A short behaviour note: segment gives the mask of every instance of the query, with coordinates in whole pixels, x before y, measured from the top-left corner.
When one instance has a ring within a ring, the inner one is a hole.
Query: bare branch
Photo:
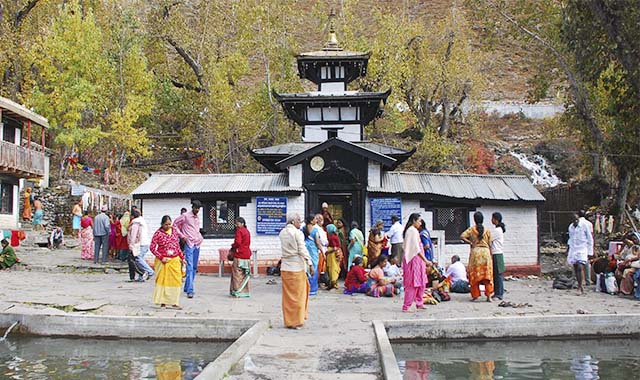
[[[173,7],[181,4],[183,2],[181,1],[175,1],[175,2],[168,4],[163,7],[163,15],[162,13],[163,19],[167,19],[169,17],[171,8],[173,8]]]
[[[39,0],[30,0],[21,10],[17,12],[14,22],[14,27],[17,28],[19,27],[24,19],[29,13],[37,4]]]
[[[603,144],[604,138],[596,120],[591,106],[589,102],[587,92],[584,86],[563,56],[551,43],[529,29],[522,25],[512,17],[506,13],[492,1],[485,0],[491,7],[498,11],[502,17],[521,31],[532,38],[550,52],[554,56],[564,72],[570,85],[571,93],[576,106],[576,110],[587,126],[593,138],[595,146],[604,150]]]
[[[184,83],[179,82],[173,79],[170,79],[171,83],[176,87],[178,88],[182,88],[198,92],[205,92],[205,89],[199,87]]]
[[[172,38],[168,36],[163,37],[176,51],[192,69],[201,88],[201,91],[208,94],[209,90],[205,82],[204,77],[204,72],[202,67],[199,62],[197,62],[187,50],[182,47]]]

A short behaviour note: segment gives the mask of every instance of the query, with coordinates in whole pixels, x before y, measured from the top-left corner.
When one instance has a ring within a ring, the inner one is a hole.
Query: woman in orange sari
[[[24,221],[31,221],[32,217],[32,191],[31,187],[27,187],[25,190],[24,197],[24,201],[22,217]]]
[[[381,254],[383,246],[383,235],[382,231],[383,225],[382,221],[378,221],[370,231],[368,238],[367,246],[368,260],[368,265],[370,268],[374,268],[376,264],[375,263]],[[381,227],[379,223],[382,223],[382,227]]]
[[[471,245],[468,269],[468,273],[471,290],[472,302],[480,297],[480,283],[485,286],[486,301],[491,303],[491,296],[493,292],[493,264],[490,249],[491,236],[489,231],[484,228],[483,223],[483,214],[479,211],[474,214],[475,225],[469,228],[461,234],[460,239]]]

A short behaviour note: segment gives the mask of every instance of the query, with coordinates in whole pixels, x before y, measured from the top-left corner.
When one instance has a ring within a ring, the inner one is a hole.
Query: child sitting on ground
[[[402,271],[400,267],[397,263],[397,256],[390,256],[383,270],[385,277],[389,278],[394,279],[396,284],[399,284],[399,287],[402,287]]]

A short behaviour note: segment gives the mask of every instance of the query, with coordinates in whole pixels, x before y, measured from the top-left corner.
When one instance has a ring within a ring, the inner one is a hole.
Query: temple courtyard
[[[251,280],[251,299],[235,299],[228,296],[229,278],[210,274],[197,275],[195,299],[181,298],[182,310],[161,309],[151,303],[154,280],[143,283],[129,282],[126,266],[118,263],[99,265],[80,260],[78,250],[50,250],[33,248],[17,250],[22,262],[16,270],[0,273],[3,285],[0,291],[0,312],[7,314],[24,314],[137,316],[162,318],[181,317],[220,319],[250,319],[269,320],[271,328],[262,335],[230,373],[231,379],[383,379],[372,321],[427,320],[427,326],[441,327],[461,318],[540,316],[571,316],[595,314],[640,314],[640,302],[631,298],[595,293],[592,286],[585,296],[577,296],[575,290],[553,290],[551,280],[535,277],[515,278],[505,283],[507,307],[501,307],[498,302],[471,302],[468,294],[451,294],[451,301],[429,306],[424,310],[410,314],[401,312],[402,297],[376,299],[360,294],[352,296],[343,295],[341,291],[322,291],[310,300],[308,322],[301,330],[291,330],[283,328],[280,298],[281,286],[279,277],[261,275]],[[161,336],[171,337],[171,330],[161,330]]]

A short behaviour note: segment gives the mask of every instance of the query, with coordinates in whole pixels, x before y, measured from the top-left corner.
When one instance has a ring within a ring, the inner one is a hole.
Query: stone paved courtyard
[[[0,291],[0,310],[4,313],[93,313],[102,315],[224,318],[269,319],[272,326],[232,372],[232,379],[379,379],[381,372],[371,320],[433,319],[434,325],[447,324],[447,319],[469,317],[640,313],[640,303],[630,298],[603,294],[590,291],[585,296],[577,296],[574,291],[552,290],[550,280],[535,278],[506,281],[506,299],[514,304],[530,304],[523,307],[499,307],[498,303],[470,302],[469,295],[453,294],[451,300],[413,314],[401,313],[401,297],[375,299],[362,295],[347,296],[337,291],[322,291],[310,300],[310,314],[308,323],[299,331],[284,329],[282,322],[279,277],[260,276],[251,280],[252,297],[248,299],[235,299],[228,296],[229,277],[219,278],[215,275],[198,275],[196,281],[196,295],[194,299],[181,298],[182,310],[163,310],[150,303],[154,281],[143,283],[128,283],[126,270],[119,272],[123,265],[114,263],[92,269],[93,264],[79,259],[79,250],[17,249],[23,264],[19,269],[0,273],[3,285]]]

